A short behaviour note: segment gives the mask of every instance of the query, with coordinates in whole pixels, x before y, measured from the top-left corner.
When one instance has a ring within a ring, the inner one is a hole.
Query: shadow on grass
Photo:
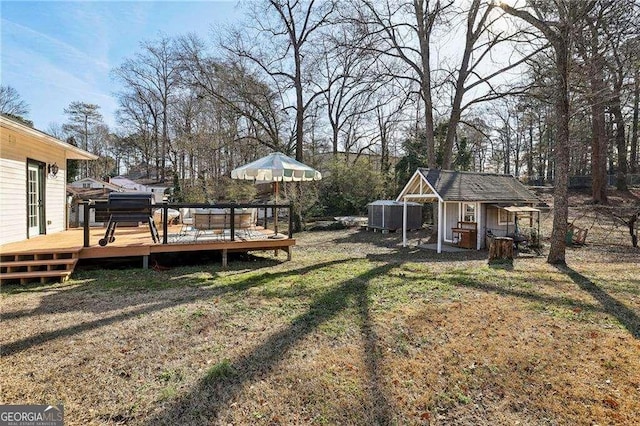
[[[379,339],[375,330],[373,321],[370,314],[370,299],[367,291],[368,287],[365,282],[357,295],[357,300],[359,312],[362,322],[362,326],[364,363],[367,369],[369,395],[369,399],[373,409],[373,418],[374,424],[382,425],[389,424],[391,419],[391,412],[388,400],[387,393],[382,382],[380,361],[382,357],[382,351],[378,344]]]
[[[181,294],[168,301],[165,292],[145,293],[145,306],[108,317],[85,322],[64,328],[28,336],[16,341],[3,344],[0,350],[0,355],[9,356],[56,339],[64,338],[150,313],[177,306],[195,301],[218,297],[231,293],[241,293],[251,288],[288,276],[297,276],[311,271],[346,263],[349,259],[342,259],[316,264],[301,268],[275,273],[268,273],[253,277],[249,277],[239,282],[208,288],[196,288],[194,293],[187,295]],[[104,292],[105,298],[109,298],[109,303],[102,305],[96,302],[95,293],[78,300],[78,295],[84,293],[82,287],[91,286],[90,282],[81,286],[56,292],[42,299],[40,306],[30,311],[22,310],[14,313],[10,312],[2,313],[2,320],[10,320],[44,314],[53,314],[76,311],[87,311],[98,313],[121,310],[132,306],[134,299],[126,296],[115,299],[111,297],[109,290]],[[204,278],[202,285],[212,284],[210,280]],[[2,324],[7,327],[11,324]]]
[[[432,250],[422,249],[414,247],[398,248],[395,252],[388,254],[370,254],[365,257],[372,261],[394,261],[398,263],[409,262],[418,262],[435,263],[472,261],[479,260],[487,260],[487,252],[484,250],[466,250],[463,252],[443,252],[439,254]]]
[[[489,268],[496,270],[514,271],[512,270],[514,270],[513,263],[514,262],[510,262],[506,261],[504,262],[500,262],[488,263]]]
[[[583,290],[592,295],[602,306],[605,312],[615,317],[636,339],[640,339],[640,318],[638,314],[610,295],[589,279],[576,271],[567,266],[557,266],[558,270],[564,273]]]
[[[463,273],[459,273],[449,277],[441,276],[438,278],[452,285],[475,289],[487,292],[517,297],[552,305],[563,306],[573,309],[578,308],[585,311],[598,312],[616,317],[635,338],[640,338],[640,317],[632,310],[608,294],[587,278],[570,268],[563,266],[556,266],[559,270],[567,275],[583,290],[588,292],[599,302],[601,306],[577,301],[569,298],[548,296],[542,295],[534,292],[507,288],[498,285],[483,283]]]
[[[224,376],[213,374],[205,375],[190,392],[174,401],[145,423],[149,425],[168,424],[186,424],[215,423],[222,409],[228,408],[236,395],[246,384],[272,372],[284,360],[295,345],[322,324],[330,320],[356,302],[359,314],[362,318],[362,331],[364,339],[365,362],[368,376],[368,404],[374,411],[369,414],[375,424],[389,424],[391,420],[387,394],[381,382],[379,361],[381,354],[377,344],[377,339],[369,313],[368,283],[377,276],[389,273],[394,265],[384,264],[346,281],[315,299],[306,312],[293,319],[287,327],[256,346],[247,354],[231,361],[234,374]],[[365,418],[368,413],[357,413]]]
[[[565,297],[546,296],[535,292],[508,288],[498,285],[481,282],[464,273],[456,273],[458,274],[446,276],[442,275],[438,278],[448,284],[459,287],[463,287],[506,296],[511,296],[543,303],[549,305],[561,306],[573,309],[579,308],[581,310],[591,312],[610,313],[604,308],[596,305],[578,301]]]

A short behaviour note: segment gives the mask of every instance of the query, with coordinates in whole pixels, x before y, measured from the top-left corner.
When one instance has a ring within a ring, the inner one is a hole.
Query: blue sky
[[[137,52],[141,41],[157,39],[162,33],[171,36],[193,32],[208,40],[212,27],[234,23],[243,17],[235,0],[223,1],[83,1],[73,2],[51,1],[8,1],[0,0],[1,36],[0,79],[3,85],[13,86],[30,106],[30,118],[36,128],[46,131],[51,122],[61,124],[66,120],[63,111],[73,100],[99,104],[106,123],[113,127],[115,123],[114,112],[118,106],[112,94],[120,89],[109,72]]]

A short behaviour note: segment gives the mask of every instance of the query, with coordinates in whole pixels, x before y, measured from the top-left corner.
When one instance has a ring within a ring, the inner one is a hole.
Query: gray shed
[[[368,204],[368,228],[396,231],[403,228],[403,211],[404,203],[391,200],[378,200]],[[412,230],[422,228],[422,204],[410,202],[407,205],[407,229]]]

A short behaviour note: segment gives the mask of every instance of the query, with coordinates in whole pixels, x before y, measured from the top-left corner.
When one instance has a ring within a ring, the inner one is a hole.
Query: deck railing
[[[262,209],[264,213],[263,218],[263,225],[264,229],[268,229],[268,211],[272,212],[274,232],[278,234],[278,219],[279,211],[283,209],[287,210],[288,224],[288,238],[293,238],[293,216],[291,213],[293,209],[293,204],[268,204],[238,203],[222,203],[218,204],[200,203],[163,203],[152,205],[151,210],[156,210],[161,209],[162,213],[162,244],[168,244],[168,229],[169,223],[168,218],[169,209],[173,209],[179,211],[186,208],[193,209],[228,209],[230,221],[229,225],[231,241],[235,241],[236,218],[235,209]],[[90,210],[107,213],[109,209],[108,203],[103,201],[83,201],[83,215],[84,247],[90,247]],[[133,210],[136,206],[127,206]],[[149,206],[139,206],[143,208]]]

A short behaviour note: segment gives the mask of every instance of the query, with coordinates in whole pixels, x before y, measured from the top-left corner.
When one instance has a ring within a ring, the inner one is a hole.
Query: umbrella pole
[[[278,233],[278,227],[277,223],[278,219],[278,213],[277,208],[278,207],[274,208],[274,232],[276,236]],[[275,204],[279,203],[278,202],[278,201],[279,184],[277,180],[275,183],[274,181],[275,193]]]

